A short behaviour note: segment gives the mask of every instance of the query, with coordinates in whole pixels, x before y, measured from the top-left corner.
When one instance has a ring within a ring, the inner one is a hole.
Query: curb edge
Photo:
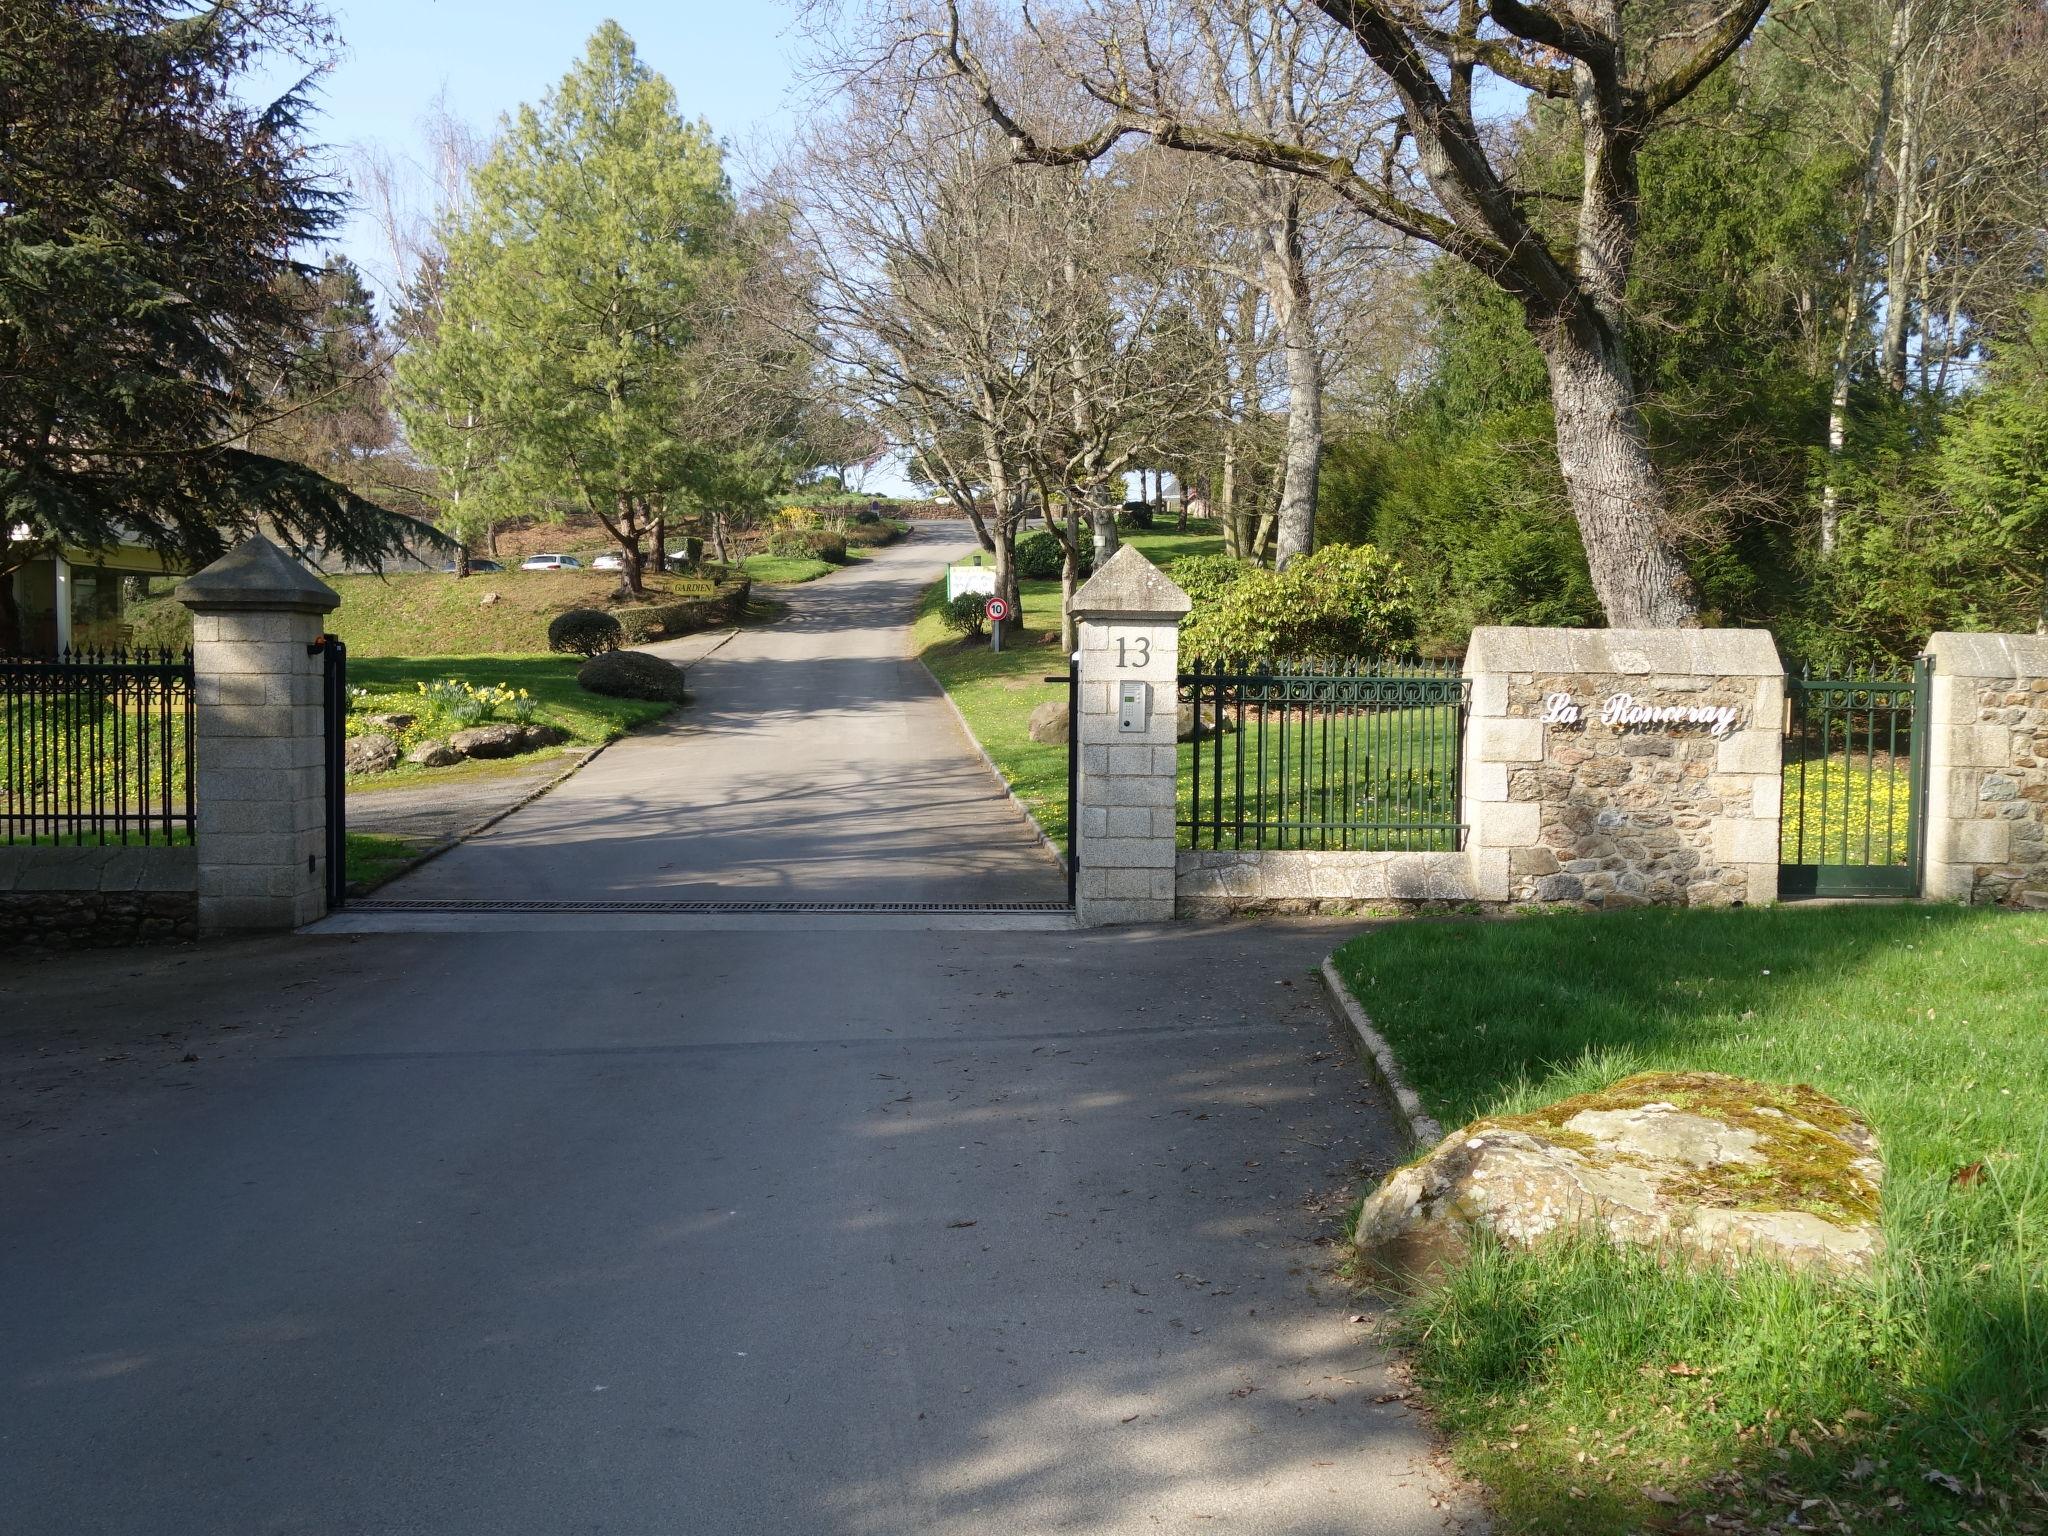
[[[1333,1004],[1353,1028],[1364,1048],[1371,1075],[1391,1094],[1401,1114],[1402,1125],[1411,1149],[1420,1151],[1433,1146],[1443,1139],[1443,1128],[1424,1108],[1419,1097],[1408,1084],[1391,1047],[1349,989],[1333,964],[1333,957],[1325,957],[1318,970]]]

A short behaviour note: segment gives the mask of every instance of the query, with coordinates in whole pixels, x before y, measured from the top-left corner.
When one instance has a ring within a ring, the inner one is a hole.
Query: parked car
[[[484,574],[501,572],[505,569],[499,562],[488,559],[472,559],[469,563],[469,569],[472,574]],[[444,574],[453,574],[457,569],[457,565],[451,562],[440,568]]]
[[[624,569],[623,557],[616,553],[607,553],[595,557],[591,563],[591,568],[603,571],[619,571]]]
[[[581,563],[576,557],[560,554],[540,554],[529,558],[521,563],[520,569],[527,571],[560,570],[577,570],[583,568]]]

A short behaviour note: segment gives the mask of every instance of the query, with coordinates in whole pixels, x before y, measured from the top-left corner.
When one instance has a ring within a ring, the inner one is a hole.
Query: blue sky
[[[567,4],[541,0],[332,0],[344,55],[319,84],[313,132],[344,170],[356,145],[374,145],[397,157],[418,157],[423,145],[420,122],[443,92],[451,114],[487,135],[503,112],[540,97],[578,57],[590,32],[609,16],[634,36],[644,59],[671,81],[685,115],[706,118],[718,135],[739,150],[774,135],[784,123],[799,45],[787,8],[760,0],[670,0],[664,3]],[[383,269],[383,243],[360,216],[341,237],[341,247],[369,269]],[[290,70],[279,66],[251,83],[251,94],[289,82]]]

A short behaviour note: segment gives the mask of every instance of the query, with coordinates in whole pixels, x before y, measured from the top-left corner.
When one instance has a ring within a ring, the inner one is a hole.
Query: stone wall
[[[1925,892],[1929,898],[2048,909],[2048,637],[1937,633],[1928,644],[1933,663],[1925,747],[1928,754]]]
[[[197,936],[196,851],[192,846],[43,846],[0,848],[0,948],[69,948],[185,940]]]
[[[1475,632],[1465,667],[1473,689],[1465,755],[1468,846],[1480,899],[1607,906],[1764,904],[1776,899],[1784,694],[1782,665],[1769,635],[1759,631],[1589,631],[1483,628]]]
[[[1223,850],[1180,850],[1177,856],[1176,883],[1179,916],[1217,916],[1240,910],[1304,912],[1387,902],[1470,901],[1476,896],[1469,860],[1465,852],[1341,852],[1227,849]]]

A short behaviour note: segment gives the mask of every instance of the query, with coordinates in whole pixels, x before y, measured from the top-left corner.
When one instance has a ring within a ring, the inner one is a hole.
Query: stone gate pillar
[[[340,597],[260,533],[244,540],[220,560],[180,584],[174,595],[193,612],[198,923],[202,934],[293,929],[326,913],[323,658],[309,649]]]
[[[1188,596],[1131,546],[1120,548],[1075,594],[1074,610],[1079,632],[1079,721],[1076,739],[1080,759],[1076,800],[1077,918],[1085,925],[1167,921],[1175,912],[1178,622],[1192,607]]]
[[[1932,899],[2048,909],[2048,636],[1938,633],[1927,644],[1932,663],[1927,723],[1913,749],[1926,754],[1924,895]]]

